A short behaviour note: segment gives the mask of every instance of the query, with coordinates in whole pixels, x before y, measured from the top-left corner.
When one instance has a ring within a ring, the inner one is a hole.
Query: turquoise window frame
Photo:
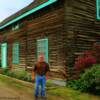
[[[100,0],[96,0],[96,16],[97,20],[100,20]]]
[[[19,44],[20,43],[16,42],[14,44],[13,42],[12,51],[12,64],[19,64]]]
[[[37,57],[38,59],[39,54],[43,53],[45,57],[45,61],[48,62],[48,38],[44,38],[46,39],[41,39],[37,40]]]
[[[7,43],[2,43],[1,46],[1,67],[3,68],[7,68]]]
[[[15,24],[17,25],[12,25],[12,31],[18,30],[19,28],[19,24]]]
[[[36,7],[25,13],[19,16],[12,20],[1,26],[0,25],[0,29],[2,29],[14,23],[27,16],[45,7],[57,1],[58,0],[48,0],[48,1]]]

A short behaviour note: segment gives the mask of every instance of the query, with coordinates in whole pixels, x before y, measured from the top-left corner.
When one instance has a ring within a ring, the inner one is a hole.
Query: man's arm
[[[49,73],[48,75],[49,72],[47,72],[46,75],[46,80],[48,80],[48,77]]]
[[[35,73],[32,69],[32,81],[36,80],[35,79]]]
[[[35,76],[36,66],[36,64],[33,69],[32,67],[32,76],[31,74],[32,77],[33,82],[35,80]]]
[[[46,72],[47,70],[46,75],[46,80],[48,80],[49,73],[50,71],[49,64],[47,64]]]

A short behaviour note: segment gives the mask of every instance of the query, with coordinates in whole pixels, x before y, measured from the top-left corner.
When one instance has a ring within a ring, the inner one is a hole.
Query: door
[[[1,66],[2,68],[6,68],[7,66],[7,43],[3,43],[2,45],[1,43]]]

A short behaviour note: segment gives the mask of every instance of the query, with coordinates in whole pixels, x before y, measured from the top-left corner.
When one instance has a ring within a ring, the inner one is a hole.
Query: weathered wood
[[[9,26],[1,30],[0,31],[0,43],[7,41],[8,43],[8,53],[8,58],[11,58],[12,46],[10,45],[16,41],[20,42],[20,64],[16,65],[11,64],[11,59],[9,59],[8,65],[12,66],[14,68],[13,66],[17,66],[16,69],[26,68],[27,70],[27,67],[32,67],[35,62],[36,62],[37,58],[36,56],[37,52],[37,48],[36,41],[37,39],[48,38],[49,46],[49,61],[51,68],[54,68],[55,66],[55,69],[59,68],[63,68],[63,67],[65,64],[66,61],[70,67],[72,62],[73,65],[74,63],[74,58],[80,54],[80,52],[84,51],[85,50],[89,50],[92,48],[92,44],[96,41],[100,41],[100,22],[96,20],[96,7],[95,0],[57,0],[59,1],[39,11],[24,18],[18,22],[20,26],[21,27],[17,30],[13,31],[11,30],[12,26]]]

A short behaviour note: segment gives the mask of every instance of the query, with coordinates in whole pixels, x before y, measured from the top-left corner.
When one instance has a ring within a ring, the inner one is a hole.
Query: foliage
[[[27,76],[27,72],[23,70],[15,73],[16,74],[16,78],[23,80],[25,80],[26,76]]]
[[[80,81],[78,80],[69,80],[67,83],[67,87],[72,88],[76,90],[78,90],[80,86]]]
[[[92,66],[92,65],[97,63],[100,64],[100,43],[97,42],[96,41],[93,45],[91,50],[86,50],[82,52],[80,52],[80,54],[75,60],[74,67],[78,70],[83,70],[85,68]]]
[[[14,74],[11,70],[10,72],[8,68],[3,68],[1,72],[1,73],[5,75],[14,77]]]
[[[92,51],[85,51],[81,53],[82,55],[77,57],[75,61],[74,68],[81,71],[81,70],[85,70],[84,69],[89,67],[93,65],[94,64],[96,64],[96,58],[94,56],[94,52]]]
[[[96,65],[91,68],[85,71],[85,73],[81,76],[80,81],[81,85],[80,90],[83,91],[87,91],[91,92],[100,93],[100,65]]]
[[[78,89],[85,92],[90,92],[98,94],[100,94],[100,65],[94,65],[94,66],[86,70],[85,69],[85,73],[81,75],[80,79],[71,81],[68,82],[67,86],[73,88],[74,89]]]
[[[18,72],[12,71],[6,68],[4,70],[3,68],[0,72],[2,74],[12,77],[22,80],[32,82],[31,75],[31,74],[24,70],[22,70]]]

